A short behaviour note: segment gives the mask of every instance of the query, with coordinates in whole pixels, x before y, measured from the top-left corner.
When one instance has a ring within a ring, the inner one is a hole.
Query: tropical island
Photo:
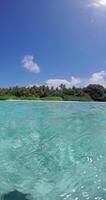
[[[51,101],[102,101],[100,102],[106,101],[106,87],[105,89],[102,85],[92,84],[88,85],[87,87],[81,88],[71,87],[73,88],[66,88],[66,86],[62,84],[61,84],[59,88],[55,88],[53,87],[49,88],[49,87],[44,85],[42,86],[23,87],[18,87],[18,86],[10,88],[0,88],[0,100],[34,100]]]

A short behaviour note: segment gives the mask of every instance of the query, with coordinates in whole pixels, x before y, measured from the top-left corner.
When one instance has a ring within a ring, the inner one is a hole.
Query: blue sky
[[[0,3],[0,87],[6,87],[18,85],[20,86],[34,84],[58,84],[62,82],[69,86],[74,84],[77,86],[92,83],[99,83],[105,85],[106,74],[105,70],[106,66],[106,0],[51,0],[1,0]]]

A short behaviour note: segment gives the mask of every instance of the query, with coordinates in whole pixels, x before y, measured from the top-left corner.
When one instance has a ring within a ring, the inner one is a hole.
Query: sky
[[[62,83],[69,87],[75,86],[78,87],[87,85],[91,83],[101,84],[106,86],[106,0],[17,0],[0,0],[0,87],[6,87],[35,85],[35,84],[39,85],[44,84],[56,87]]]

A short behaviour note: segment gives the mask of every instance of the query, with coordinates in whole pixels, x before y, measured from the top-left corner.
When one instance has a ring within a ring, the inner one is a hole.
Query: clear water
[[[0,102],[0,198],[3,199],[3,195],[16,190],[24,194],[30,194],[26,197],[31,200],[99,200],[106,199],[106,103],[62,103],[18,102]]]

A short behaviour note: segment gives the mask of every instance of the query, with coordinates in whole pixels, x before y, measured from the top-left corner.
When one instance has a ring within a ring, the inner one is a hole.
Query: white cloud
[[[52,87],[57,88],[57,87],[59,88],[61,84],[65,85],[67,89],[68,88],[72,88],[73,86],[78,87],[85,87],[89,85],[90,84],[95,84],[104,85],[102,86],[106,87],[106,71],[102,70],[101,71],[93,73],[92,75],[91,73],[91,76],[87,78],[86,77],[80,78],[81,77],[76,77],[72,76],[70,80],[62,79],[49,79],[45,82],[45,86],[46,85],[51,88]],[[35,86],[39,87],[41,85],[35,84],[31,84],[26,87],[31,87]]]
[[[40,72],[40,68],[37,63],[34,62],[34,56],[32,55],[25,55],[23,59],[22,60],[22,64],[23,68],[24,68],[30,72],[35,73],[39,73]]]
[[[99,84],[105,86],[106,86],[106,72],[105,71],[101,71],[99,72],[93,73],[89,79],[88,78],[88,83],[86,84]]]
[[[90,84],[95,84],[104,85],[102,86],[106,87],[106,72],[102,70],[103,71],[93,73],[90,77],[86,78],[82,78],[78,77],[77,78],[73,76],[72,76],[70,81],[69,81],[62,79],[51,79],[47,80],[46,84],[50,87],[54,87],[54,88],[58,87],[62,84],[63,84],[68,88],[70,88],[74,86],[77,87],[84,87]]]
[[[72,76],[70,81],[69,81],[62,79],[51,79],[47,80],[46,84],[51,88],[52,87],[57,88],[55,87],[59,87],[62,83],[63,84],[68,88],[75,86],[77,87],[80,86],[81,81],[80,78],[76,78]]]
[[[71,87],[76,86],[76,87],[80,86],[81,82],[81,80],[78,76],[77,78],[73,76],[72,75],[70,83]]]
[[[27,88],[31,88],[35,86],[37,87],[41,86],[38,84],[29,84],[29,85],[25,87]]]
[[[91,3],[91,0],[90,1],[90,2],[88,6],[98,8],[102,8],[106,7],[106,0],[93,0]]]
[[[52,87],[56,88],[60,86],[62,84],[64,84],[68,89],[70,86],[70,82],[66,80],[62,79],[48,79],[50,80],[46,80],[48,81],[46,82],[49,87],[51,88]]]

